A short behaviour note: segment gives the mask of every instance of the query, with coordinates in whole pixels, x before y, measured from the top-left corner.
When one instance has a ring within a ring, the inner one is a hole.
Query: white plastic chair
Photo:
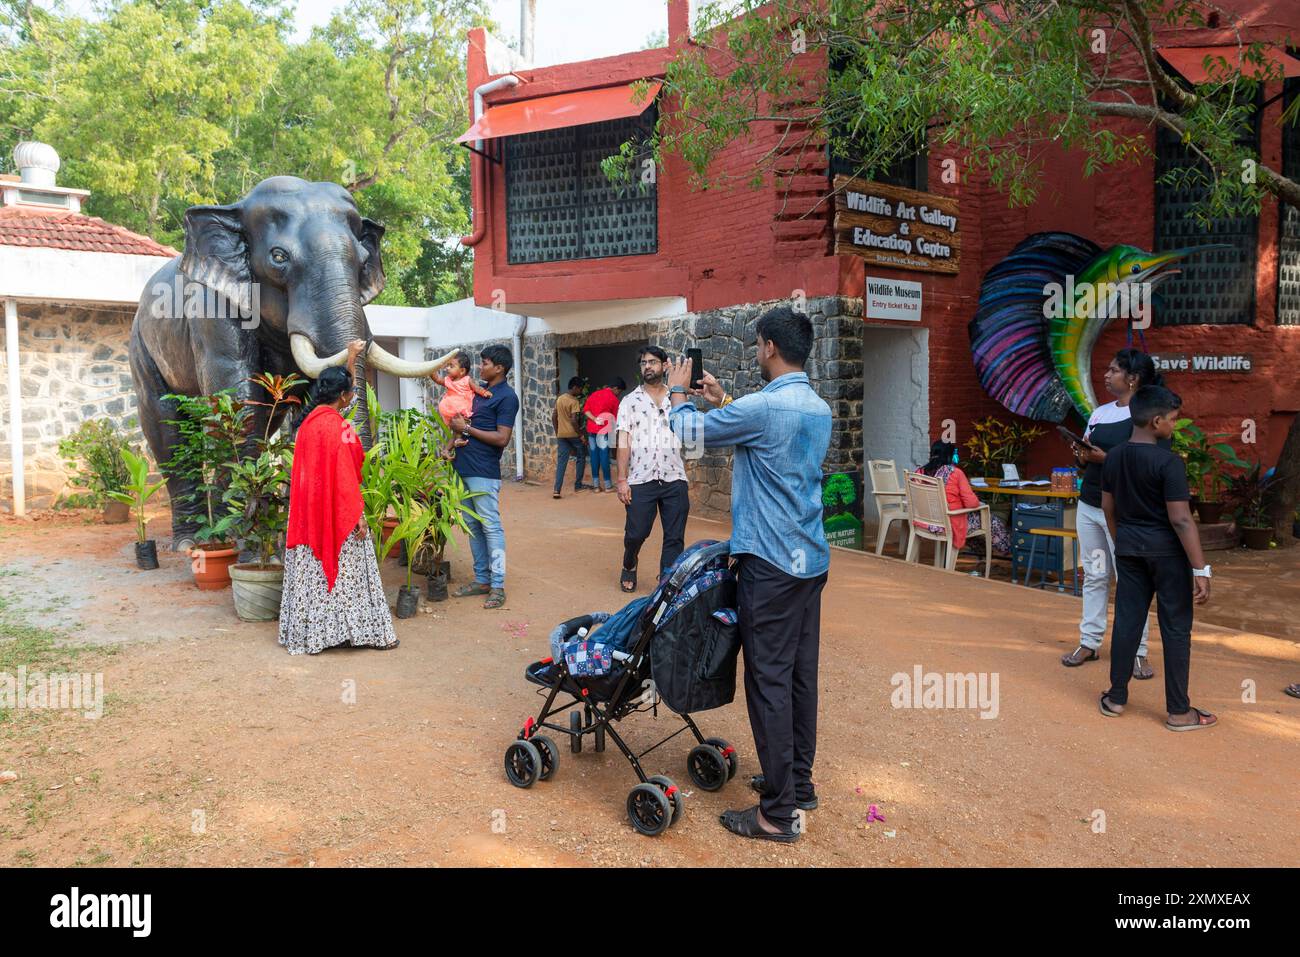
[[[906,495],[898,480],[895,462],[891,460],[872,460],[868,463],[873,495],[879,516],[879,524],[875,554],[880,555],[891,526],[896,521],[902,521],[899,543],[900,555],[904,554],[910,539]]]
[[[911,527],[911,537],[906,556],[908,562],[918,562],[920,539],[924,538],[935,542],[934,566],[955,570],[958,550],[953,543],[952,516],[975,512],[981,515],[979,530],[968,528],[967,539],[983,536],[985,541],[985,578],[990,577],[992,548],[991,543],[991,523],[989,505],[982,504],[974,508],[949,510],[943,481],[919,472],[907,471],[905,475],[905,487]],[[937,533],[917,525],[918,521],[942,529]],[[946,561],[941,567],[941,545],[946,546]]]

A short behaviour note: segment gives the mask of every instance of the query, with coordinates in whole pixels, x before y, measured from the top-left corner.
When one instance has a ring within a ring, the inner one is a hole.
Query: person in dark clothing
[[[818,806],[811,774],[816,747],[821,598],[831,559],[822,524],[822,467],[832,432],[832,411],[810,384],[804,367],[814,342],[810,319],[787,305],[766,310],[757,320],[756,347],[764,389],[732,401],[712,375],[705,373],[699,395],[717,408],[702,414],[687,399],[691,382],[691,362],[684,360],[671,364],[669,375],[672,428],[688,442],[710,448],[733,446],[731,554],[738,558],[737,611],[743,656],[747,707],[762,774],[752,777],[750,786],[760,794],[760,804],[744,810],[728,810],[719,818],[723,826],[739,836],[785,842],[797,841],[802,831],[802,813]]]
[[[1115,546],[1118,579],[1110,671],[1111,687],[1098,700],[1104,716],[1119,717],[1128,701],[1128,686],[1133,674],[1132,664],[1153,597],[1158,597],[1157,612],[1164,658],[1167,728],[1172,731],[1197,730],[1215,725],[1218,718],[1189,704],[1188,692],[1193,606],[1209,599],[1211,567],[1204,561],[1197,527],[1191,516],[1185,463],[1172,451],[1156,443],[1171,436],[1182,400],[1161,385],[1139,388],[1129,403],[1133,428],[1132,438],[1108,452],[1102,473],[1102,506]]]

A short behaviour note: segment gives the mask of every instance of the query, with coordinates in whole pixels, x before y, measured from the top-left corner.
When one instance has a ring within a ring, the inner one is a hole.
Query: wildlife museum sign
[[[957,200],[838,174],[835,178],[834,253],[857,255],[878,266],[909,270],[954,274],[958,272],[960,244]]]

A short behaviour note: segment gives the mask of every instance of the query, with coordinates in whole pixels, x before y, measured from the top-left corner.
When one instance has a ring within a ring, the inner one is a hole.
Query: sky
[[[667,33],[667,6],[665,0],[537,0],[534,66],[541,66],[584,60],[642,49],[651,33]],[[297,16],[298,38],[305,37],[313,26],[325,24],[335,9],[343,5],[339,0],[298,0]],[[518,38],[520,0],[489,0],[490,13],[500,26],[498,38],[509,43]]]
[[[534,66],[542,66],[583,60],[643,49],[651,33],[667,34],[667,0],[537,0]],[[334,10],[344,6],[344,0],[297,0],[296,39],[304,39],[314,26],[325,24]],[[491,14],[500,26],[498,38],[508,43],[518,38],[520,0],[487,0]],[[64,5],[72,14],[90,15],[94,7],[94,0],[64,0]]]

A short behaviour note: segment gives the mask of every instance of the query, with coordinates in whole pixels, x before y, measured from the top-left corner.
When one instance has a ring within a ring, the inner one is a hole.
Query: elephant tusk
[[[289,336],[292,357],[301,371],[310,378],[315,379],[328,367],[343,366],[347,359],[347,350],[345,349],[327,358],[322,358],[318,356],[312,343],[306,336],[298,333],[294,333]]]
[[[386,351],[377,343],[372,342],[368,356],[369,365],[373,368],[401,378],[418,378],[432,375],[454,358],[459,350],[453,350],[438,358],[425,362],[414,362],[396,357]]]

